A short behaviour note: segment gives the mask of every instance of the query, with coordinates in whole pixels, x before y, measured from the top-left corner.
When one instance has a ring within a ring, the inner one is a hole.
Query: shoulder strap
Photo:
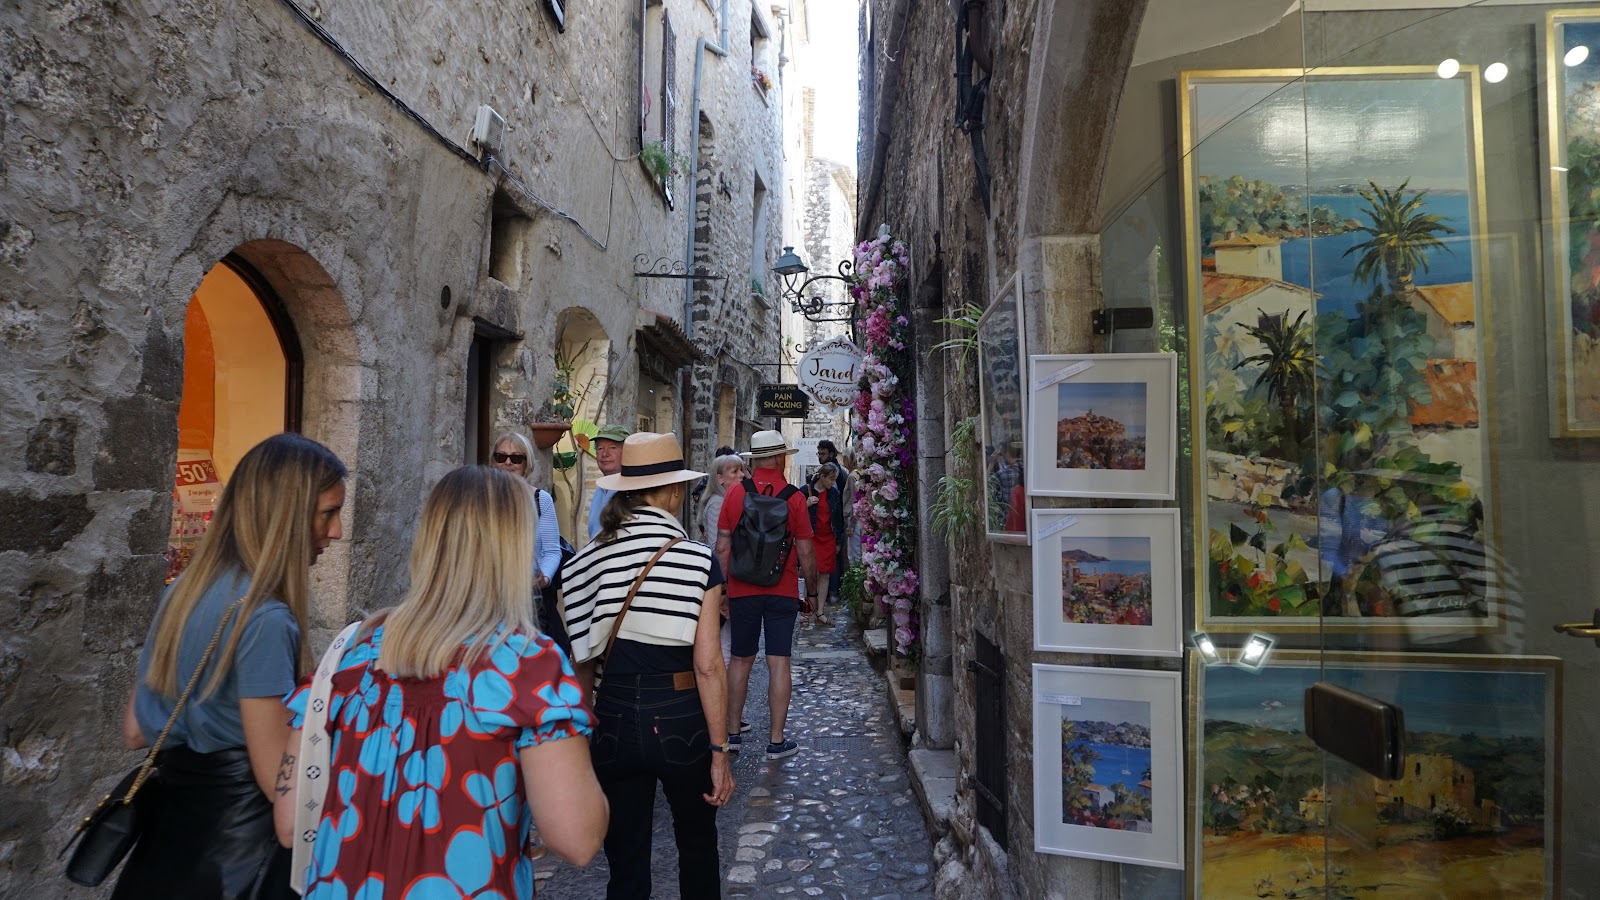
[[[759,495],[759,489],[752,477],[748,476],[740,483],[745,491],[746,496],[752,496]]]
[[[795,486],[786,484],[784,488],[778,492],[777,497],[782,500],[787,501],[787,499],[800,491]]]
[[[686,539],[682,537],[673,537],[653,555],[633,582],[622,607],[613,625],[606,649],[600,660],[600,667],[603,671],[606,662],[609,658],[620,631],[624,619],[637,593],[651,569],[671,547]]]
[[[326,730],[332,678],[347,646],[357,635],[365,620],[349,623],[335,639],[321,658],[309,690],[299,745],[298,769],[296,778],[295,843],[292,852],[291,884],[297,893],[304,893],[305,879],[326,793],[326,775],[330,772],[331,742],[327,739]]]
[[[200,660],[188,681],[165,725],[150,749],[139,771],[122,802],[126,804],[131,803],[136,793],[148,779],[155,765],[157,755],[162,748],[170,732],[213,654],[226,626],[245,599],[241,596],[224,613]]]

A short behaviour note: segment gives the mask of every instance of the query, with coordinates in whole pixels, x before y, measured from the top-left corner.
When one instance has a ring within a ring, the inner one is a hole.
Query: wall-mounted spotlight
[[[1236,662],[1237,666],[1253,671],[1259,671],[1265,663],[1276,641],[1272,636],[1259,633],[1255,633],[1250,635],[1240,652]]]
[[[1194,631],[1189,636],[1189,640],[1194,650],[1201,658],[1205,665],[1210,666],[1219,665],[1222,661],[1221,653],[1213,641],[1204,631]]]
[[[1483,76],[1485,80],[1491,83],[1498,83],[1504,80],[1507,76],[1509,72],[1508,66],[1502,62],[1493,62],[1484,69]]]
[[[1436,71],[1439,77],[1443,79],[1450,79],[1455,77],[1460,71],[1460,62],[1454,58],[1447,58],[1439,64]]]
[[[1586,45],[1579,45],[1573,47],[1567,51],[1563,57],[1564,64],[1568,67],[1575,67],[1581,64],[1588,58],[1590,51]]]

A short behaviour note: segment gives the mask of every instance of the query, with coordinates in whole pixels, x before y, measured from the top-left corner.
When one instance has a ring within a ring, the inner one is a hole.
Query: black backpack
[[[798,492],[794,486],[787,485],[775,495],[761,494],[752,478],[743,480],[744,493],[742,514],[731,535],[730,576],[746,583],[761,586],[776,586],[782,579],[794,543],[788,527],[789,498]]]

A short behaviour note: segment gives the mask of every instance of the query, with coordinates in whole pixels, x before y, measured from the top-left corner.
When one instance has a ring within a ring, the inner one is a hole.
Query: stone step
[[[889,644],[889,636],[887,627],[877,629],[868,629],[863,632],[863,637],[869,653],[874,654],[887,653]]]

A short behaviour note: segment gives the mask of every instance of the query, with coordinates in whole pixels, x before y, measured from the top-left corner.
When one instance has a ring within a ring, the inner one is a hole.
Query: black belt
[[[606,674],[602,683],[603,687],[649,689],[670,689],[679,691],[694,690],[698,688],[694,671],[683,671],[674,673]]]

